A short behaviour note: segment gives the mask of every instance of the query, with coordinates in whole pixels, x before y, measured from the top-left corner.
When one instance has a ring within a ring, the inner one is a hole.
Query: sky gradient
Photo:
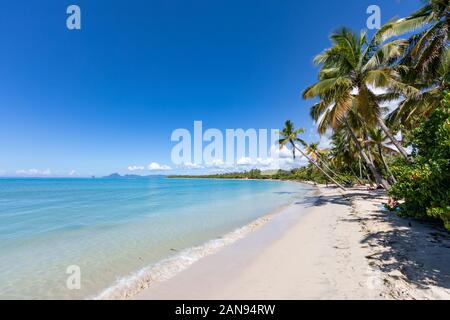
[[[368,6],[375,3],[381,7],[383,23],[394,16],[405,16],[420,6],[420,1],[390,0],[377,1],[355,0],[328,1],[228,0],[184,0],[72,1],[18,0],[3,3],[0,15],[0,37],[2,41],[0,58],[0,176],[76,176],[105,175],[113,172],[128,173],[128,166],[147,166],[152,163],[172,167],[170,156],[174,144],[170,140],[171,132],[178,128],[192,129],[194,120],[202,120],[205,128],[268,128],[279,128],[288,119],[307,129],[306,140],[314,142],[319,140],[309,116],[310,101],[301,101],[301,91],[316,80],[317,69],[311,59],[329,45],[328,35],[334,30],[344,25],[359,31],[365,28]],[[66,27],[66,8],[71,4],[79,4],[82,14],[82,30],[69,31]]]

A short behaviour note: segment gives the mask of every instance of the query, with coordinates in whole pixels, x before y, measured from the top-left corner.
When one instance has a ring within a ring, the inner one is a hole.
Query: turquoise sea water
[[[287,204],[309,192],[311,188],[295,183],[264,181],[201,180],[158,178],[145,179],[0,179],[0,299],[50,299],[93,298],[106,291],[109,295],[117,289],[123,290],[128,286],[127,282],[142,276],[148,277],[149,267],[172,256],[169,271],[175,271],[178,257],[184,261],[192,259],[189,249],[221,237]],[[68,290],[66,283],[68,277],[67,268],[74,265],[81,269],[81,288],[77,290]],[[164,278],[165,269],[158,269],[158,278]]]

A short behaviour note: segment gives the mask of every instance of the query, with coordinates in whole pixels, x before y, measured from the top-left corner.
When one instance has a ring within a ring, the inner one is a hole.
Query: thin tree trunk
[[[365,169],[364,171],[369,184],[371,184],[372,186],[373,181],[369,174],[368,170],[367,169],[366,165],[363,165]],[[376,185],[376,182],[375,183]]]
[[[408,155],[406,151],[400,143],[392,134],[389,129],[384,122],[382,118],[378,116],[377,118],[377,122],[380,127],[383,131],[389,138],[408,163],[410,163],[410,160]]]
[[[359,183],[359,184],[363,185],[364,184],[362,180],[361,178],[360,180],[360,178],[350,166],[350,169],[352,173],[358,181]]]
[[[324,173],[326,177],[327,177],[340,188],[344,191],[346,191],[345,187],[343,187],[340,183],[335,180],[326,172],[314,161],[308,156],[299,148],[297,147],[293,141],[291,141],[291,143],[294,149],[297,149],[306,159],[323,173]]]
[[[362,170],[361,157],[359,157],[359,163],[360,175],[361,181],[363,179],[362,174]]]
[[[372,155],[371,151],[367,145],[365,145],[365,150],[367,151],[367,155],[370,161],[377,169],[379,172],[379,168],[376,165]]]
[[[337,173],[328,166],[325,161],[321,159],[320,155],[318,154],[314,151],[311,152],[317,157],[317,158],[322,165],[327,169],[335,176],[342,180],[339,174]]]
[[[380,171],[380,169],[375,163],[375,161],[373,157],[372,153],[368,146],[366,145],[367,150],[367,154],[370,161],[374,166],[377,170],[379,172],[380,172],[380,176],[383,177]],[[385,180],[389,186],[389,189],[391,184],[390,184],[389,180],[387,180],[383,178],[383,180]]]
[[[384,167],[386,171],[390,176],[391,178],[394,183],[398,183],[397,182],[394,175],[392,173],[386,162],[382,152],[382,149],[380,144],[377,145],[379,155],[383,164]]]
[[[349,124],[347,120],[348,119],[345,119],[345,123],[348,129],[349,129],[350,135],[356,146],[362,158],[374,176],[375,179],[377,184],[382,186],[387,190],[389,190],[390,186],[388,182],[384,179],[375,166],[370,160],[367,155],[364,151],[359,142],[355,134]]]

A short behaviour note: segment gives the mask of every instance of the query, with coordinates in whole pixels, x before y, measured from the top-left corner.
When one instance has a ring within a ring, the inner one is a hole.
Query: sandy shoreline
[[[319,187],[320,196],[312,195],[298,201],[252,233],[212,255],[205,257],[167,281],[158,282],[136,295],[134,299],[226,299],[394,299],[450,299],[450,237],[448,233],[419,221],[401,219],[383,211],[379,206],[385,199],[381,193],[367,191],[362,188],[349,190],[344,194],[338,189]]]

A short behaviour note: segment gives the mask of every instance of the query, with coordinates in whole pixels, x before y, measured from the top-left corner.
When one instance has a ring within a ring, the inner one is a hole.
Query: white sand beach
[[[450,299],[450,235],[445,230],[431,226],[429,222],[400,218],[383,210],[380,205],[387,200],[380,191],[368,191],[364,188],[353,188],[344,193],[337,189],[320,186],[316,195],[308,197],[283,210],[266,224],[240,240],[212,255],[205,257],[167,281],[154,283],[133,298],[138,299],[263,299],[289,299]]]

